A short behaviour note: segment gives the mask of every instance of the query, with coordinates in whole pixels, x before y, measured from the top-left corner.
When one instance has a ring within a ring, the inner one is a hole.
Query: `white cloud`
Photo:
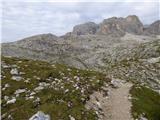
[[[111,3],[115,2],[119,3],[121,1],[119,0],[4,0],[2,1],[13,2],[51,2],[55,3],[60,2],[68,2],[73,3],[88,2],[106,2]],[[157,2],[160,0],[125,0],[122,2]]]
[[[135,14],[139,16],[142,21],[146,24],[148,24],[154,21],[155,20],[159,19],[159,14],[158,10],[159,6],[157,2],[157,0],[149,0],[138,2],[138,0],[127,0],[124,2],[117,2],[120,0],[115,0],[111,2],[97,2],[97,0],[89,0],[81,2],[80,0],[77,0],[73,2],[70,0],[70,2],[66,2],[60,3],[63,1],[61,0],[58,2],[54,2],[54,0],[48,0],[44,2],[38,2],[40,1],[45,1],[43,0],[32,0],[32,2],[28,2],[31,0],[25,0],[25,3],[20,0],[21,2],[18,2],[18,0],[5,0],[2,5],[3,12],[2,19],[2,40],[6,42],[7,41],[12,41],[23,38],[24,37],[36,34],[45,33],[49,33],[49,32],[57,35],[61,35],[72,30],[72,27],[77,24],[89,21],[93,21],[98,23],[102,21],[103,19],[114,16],[121,17],[125,17],[130,14]],[[33,2],[33,1],[37,1],[37,2]],[[11,1],[13,2],[8,2]]]

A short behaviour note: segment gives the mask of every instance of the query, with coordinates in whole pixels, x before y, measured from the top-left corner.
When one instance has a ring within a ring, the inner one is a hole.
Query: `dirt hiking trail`
[[[105,87],[103,91],[94,93],[90,96],[90,100],[87,102],[86,107],[88,109],[92,109],[96,110],[96,114],[97,114],[99,118],[98,120],[133,120],[132,116],[131,118],[131,112],[130,114],[131,108],[131,103],[129,99],[130,97],[129,90],[131,89],[132,85],[131,83],[123,81],[117,80],[119,81],[114,81],[116,82],[112,84],[112,88],[111,86]]]

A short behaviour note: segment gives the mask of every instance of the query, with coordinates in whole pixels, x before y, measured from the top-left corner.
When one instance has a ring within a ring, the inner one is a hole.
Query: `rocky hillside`
[[[36,120],[34,119],[43,120],[57,120],[61,119],[66,120],[110,120],[118,117],[121,120],[125,120],[122,118],[134,118],[140,120],[144,119],[153,120],[158,120],[160,116],[159,112],[160,110],[160,95],[156,92],[153,91],[143,84],[135,83],[129,83],[124,80],[114,78],[110,79],[107,74],[105,74],[91,70],[83,70],[75,68],[60,64],[51,64],[46,62],[35,60],[24,59],[9,57],[2,57],[2,61],[1,64],[2,68],[1,79],[1,88],[2,92],[1,103],[2,110],[1,115],[1,120]],[[129,90],[130,90],[131,95],[128,94]],[[117,110],[118,114],[114,114]],[[132,84],[135,85],[131,88]],[[127,112],[131,110],[131,113]],[[132,103],[132,108],[130,107]],[[112,111],[107,111],[110,109]],[[114,115],[112,117],[109,115]],[[122,112],[118,112],[119,110]]]
[[[50,34],[43,34],[34,36],[18,41],[10,43],[2,43],[2,55],[6,56],[10,56],[23,58],[27,58],[39,60],[48,61],[52,63],[60,63],[65,64],[79,68],[85,69],[87,68],[111,73],[111,76],[116,74],[117,77],[129,76],[125,79],[130,79],[144,82],[148,84],[154,88],[160,88],[159,79],[159,67],[160,47],[159,38],[160,33],[159,29],[160,23],[159,21],[157,21],[147,27],[144,26],[137,16],[131,15],[125,18],[120,18],[114,17],[103,20],[100,24],[96,24],[92,22],[89,22],[75,26],[72,32],[60,37]],[[153,60],[156,60],[156,62],[149,62]],[[145,70],[144,74],[141,70]],[[131,70],[135,74],[130,73]]]
[[[2,57],[2,72],[1,76],[2,82],[2,104],[1,102],[2,109],[2,120],[34,120],[38,117],[38,120],[57,120],[61,119],[66,120],[96,120],[97,116],[96,111],[86,109],[85,106],[86,101],[89,99],[89,95],[93,93],[93,91],[100,90],[103,84],[104,85],[106,84],[111,80],[105,76],[107,75],[101,73],[89,70],[82,70],[67,66],[59,64],[50,64],[45,62],[39,61],[35,61],[31,60],[7,57]]]

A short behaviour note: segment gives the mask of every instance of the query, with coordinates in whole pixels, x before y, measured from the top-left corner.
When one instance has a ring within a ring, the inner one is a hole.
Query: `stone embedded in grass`
[[[29,96],[28,99],[34,99],[34,96]]]
[[[7,113],[3,113],[5,114],[2,114],[1,119],[4,119],[6,117]]]
[[[100,102],[97,101],[96,103],[98,108],[100,108],[101,110],[102,107],[100,103]]]
[[[40,98],[38,96],[34,102],[40,102]]]
[[[8,115],[8,120],[13,120],[13,117],[10,115]]]
[[[30,83],[30,79],[29,78],[23,81],[26,83]]]
[[[18,95],[19,94],[26,92],[26,89],[19,89],[17,90],[16,90],[14,94]]]
[[[67,89],[63,92],[66,93],[70,92],[69,91],[69,89]]]
[[[123,83],[119,80],[113,79],[115,80],[111,80],[111,85],[113,88],[117,88]]]
[[[5,83],[5,88],[7,88],[11,86],[7,83],[6,85]]]
[[[69,68],[66,70],[71,71],[71,69]]]
[[[17,66],[18,65],[15,64],[11,65],[12,68],[16,68]]]
[[[10,98],[8,96],[4,96],[4,100],[6,101]]]
[[[22,79],[22,77],[20,76],[12,76],[12,78],[10,79],[17,81],[23,80]]]
[[[54,64],[50,66],[54,67],[52,68],[56,68],[56,66]]]
[[[69,115],[69,119],[72,120],[76,120],[73,116]]]
[[[14,98],[12,99],[7,101],[7,104],[12,104],[16,102],[16,99]]]
[[[39,86],[47,87],[51,85],[48,83],[42,82],[38,84],[40,85]]]
[[[139,116],[137,120],[148,120],[145,116],[145,114],[143,113],[140,115]]]
[[[31,120],[51,120],[49,115],[44,114],[42,111],[39,111],[30,118],[28,119]]]
[[[19,72],[20,75],[24,75],[26,73],[23,72]]]
[[[44,89],[44,87],[43,86],[39,86],[35,88],[34,91],[38,92]]]
[[[71,101],[70,100],[67,104],[67,105],[70,109],[73,105],[73,102]]]
[[[2,68],[10,68],[10,66],[8,65],[3,65],[2,63]]]
[[[17,68],[12,68],[14,69],[11,69],[10,73],[13,75],[18,75],[19,74]]]
[[[30,95],[31,96],[37,94],[35,92],[31,92]]]

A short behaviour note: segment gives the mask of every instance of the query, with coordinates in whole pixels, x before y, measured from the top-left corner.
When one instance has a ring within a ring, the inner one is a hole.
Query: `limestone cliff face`
[[[120,18],[114,17],[107,19],[104,20],[100,25],[100,27],[98,31],[99,34],[103,34],[107,35],[110,34],[114,36],[123,36],[126,32],[138,35],[143,33],[143,25],[137,16],[133,15],[131,15],[125,18]]]
[[[109,35],[115,37],[121,37],[128,33],[136,35],[159,35],[160,33],[160,20],[157,21],[153,23],[146,28],[142,23],[139,18],[135,15],[130,15],[125,18],[119,17],[120,18],[114,17],[110,17],[112,18],[105,19],[99,24],[93,23],[95,22],[89,22],[82,24],[77,25],[74,27],[72,32],[68,33],[62,37],[64,37],[64,38],[68,37],[72,35],[90,35],[88,34],[97,35]]]
[[[145,29],[145,34],[149,34],[160,35],[160,20],[158,20],[154,22]]]
[[[77,25],[73,28],[73,34],[80,35],[93,34],[95,34],[98,28],[98,25],[93,22],[88,22],[83,24]]]
[[[149,63],[145,61],[149,60],[156,59],[160,57],[160,40],[156,38],[156,35],[159,35],[160,33],[159,25],[160,21],[156,21],[145,29],[143,29],[143,25],[137,16],[132,15],[125,18],[120,18],[114,17],[107,19],[103,20],[103,22],[98,25],[92,22],[87,23],[75,26],[72,32],[60,37],[50,34],[43,34],[30,37],[15,42],[2,44],[2,55],[7,56],[19,57],[26,58],[42,60],[47,61],[54,63],[61,63],[80,68],[89,68],[97,70],[101,70],[107,72],[110,68],[111,73],[114,69],[117,75],[124,77],[130,69],[135,73],[131,79],[137,79],[145,81],[158,82],[158,88],[160,88],[159,77],[159,68],[154,67],[159,65],[160,62],[155,63]],[[148,73],[147,77],[146,74],[141,72],[141,70],[134,66],[144,67],[142,68]],[[148,64],[150,68],[156,69],[155,71],[149,70],[144,66]],[[115,69],[112,67],[115,66]],[[152,74],[154,75],[152,78]],[[125,77],[129,78],[128,76]]]

